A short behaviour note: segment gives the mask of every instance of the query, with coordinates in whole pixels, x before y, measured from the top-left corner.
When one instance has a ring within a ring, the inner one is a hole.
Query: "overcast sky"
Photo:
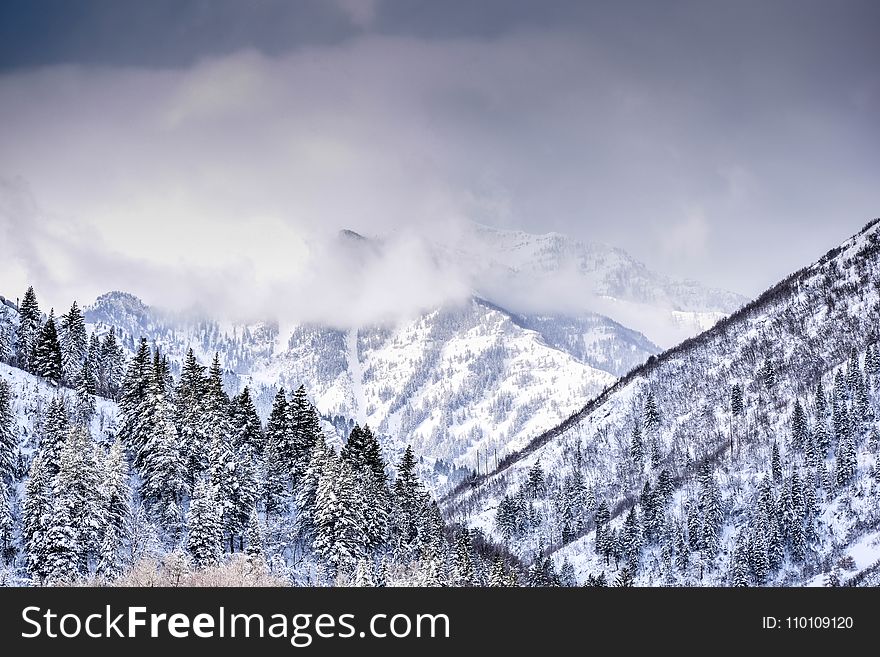
[[[260,284],[262,302],[304,292],[289,279],[315,263],[315,236],[348,227],[370,235],[401,234],[401,249],[417,236],[466,219],[536,232],[556,231],[621,246],[653,268],[752,296],[846,238],[880,211],[880,3],[874,1],[630,2],[343,0],[233,2],[6,0],[0,11],[0,294],[18,295],[25,280],[34,282],[52,302],[92,296],[114,286],[156,298],[158,293],[222,304]],[[410,295],[460,293],[458,281],[440,291],[429,275]],[[399,282],[403,270],[390,268],[377,279]],[[419,252],[414,250],[404,266],[419,268]]]

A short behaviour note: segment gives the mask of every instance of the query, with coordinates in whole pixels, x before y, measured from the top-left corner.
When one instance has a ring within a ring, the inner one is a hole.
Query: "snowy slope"
[[[558,565],[568,559],[581,580],[607,570],[612,579],[617,568],[596,553],[593,520],[597,503],[604,500],[611,511],[613,528],[620,530],[628,509],[636,502],[636,513],[644,512],[639,499],[646,481],[656,487],[660,470],[670,472],[675,488],[665,508],[666,528],[687,526],[685,504],[699,505],[698,464],[708,462],[721,492],[723,517],[719,552],[698,567],[693,552],[684,571],[667,572],[661,540],[645,549],[636,583],[651,585],[663,583],[729,584],[735,537],[754,537],[756,494],[761,485],[770,485],[777,509],[786,506],[792,478],[818,477],[815,537],[803,561],[786,552],[782,566],[767,579],[774,584],[814,584],[818,575],[839,569],[842,558],[850,554],[859,568],[880,558],[876,537],[880,524],[879,420],[853,420],[857,466],[855,478],[845,485],[835,482],[837,439],[818,467],[810,466],[803,451],[792,444],[792,415],[796,399],[804,405],[809,436],[821,422],[833,433],[830,417],[818,417],[814,390],[819,381],[829,395],[836,372],[849,373],[848,358],[855,349],[859,371],[870,371],[868,346],[874,344],[880,311],[880,219],[812,265],[788,277],[752,303],[708,331],[673,348],[619,382],[557,428],[547,432],[489,476],[459,490],[443,503],[447,517],[477,528],[495,540],[502,540],[496,520],[501,498],[519,493],[537,463],[545,474],[547,494],[531,503],[533,528],[507,546],[529,559],[541,546],[548,547]],[[661,417],[658,433],[661,460],[657,466],[634,463],[630,452],[634,424],[643,424],[645,402],[649,391],[655,396]],[[564,537],[559,503],[565,478],[581,473],[587,492],[578,513],[579,530]],[[866,375],[870,417],[880,419],[880,383],[875,372]],[[731,411],[731,386],[736,382],[744,389],[744,413],[734,418]],[[781,452],[782,478],[770,484],[768,477],[774,441]],[[855,399],[844,402],[849,417],[856,417]],[[776,377],[763,375],[768,360]]]
[[[39,377],[29,374],[22,370],[0,362],[0,378],[9,384],[13,397],[13,411],[18,422],[19,440],[23,453],[27,455],[37,448],[38,444],[44,410],[53,397],[60,394],[65,397],[72,403],[74,394],[72,390],[52,386]],[[90,428],[93,437],[100,442],[109,442],[114,439],[121,420],[117,403],[98,397],[96,401],[96,412]]]

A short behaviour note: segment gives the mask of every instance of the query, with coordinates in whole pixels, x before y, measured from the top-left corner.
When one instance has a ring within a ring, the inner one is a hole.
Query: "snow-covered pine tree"
[[[292,432],[289,406],[283,386],[276,393],[267,422],[265,434],[265,455],[266,467],[273,469],[273,479],[280,480],[282,470],[288,474],[287,479],[284,483],[284,488],[288,489],[292,465],[290,461],[290,436]],[[269,454],[277,462],[269,463]],[[282,481],[275,481],[276,485],[280,488]]]
[[[372,565],[365,557],[358,560],[354,575],[354,580],[353,585],[356,587],[375,587],[375,579]]]
[[[749,565],[747,544],[742,532],[739,532],[735,541],[735,547],[731,558],[730,581],[732,586],[737,587],[747,587],[749,584]]]
[[[850,357],[847,365],[846,384],[850,397],[854,398],[858,383],[857,384],[857,379],[860,374],[859,358],[857,350],[853,347],[850,351]]]
[[[64,399],[59,393],[48,404],[43,422],[43,429],[40,444],[40,449],[44,457],[50,476],[54,477],[59,471],[62,447],[68,435],[69,419]]]
[[[139,447],[133,462],[141,480],[141,495],[147,506],[159,520],[171,537],[175,538],[180,530],[179,522],[181,506],[186,489],[186,469],[180,446],[180,439],[173,421],[174,407],[167,392],[165,363],[160,359],[154,359],[151,378],[143,401],[138,409],[141,419],[138,423],[138,430],[143,432],[138,438]]]
[[[594,519],[595,529],[595,552],[605,557],[605,562],[607,566],[609,556],[607,536],[608,526],[610,519],[610,513],[606,501],[602,500],[599,504],[596,511]]]
[[[646,395],[643,413],[643,423],[646,433],[651,433],[659,428],[661,418],[659,408],[653,390],[649,389]]]
[[[678,572],[683,575],[687,573],[689,566],[689,560],[690,552],[687,538],[686,538],[684,525],[677,524],[675,535],[675,561]]]
[[[130,524],[131,510],[128,465],[121,442],[117,439],[111,447],[103,463],[104,489],[104,525],[97,568],[97,572],[106,578],[111,580],[120,576],[123,571],[122,551],[129,540],[128,531]]]
[[[231,404],[231,421],[233,429],[233,446],[237,452],[245,448],[252,458],[257,458],[262,454],[264,446],[264,437],[261,423],[248,386],[245,386],[240,393],[233,398]]]
[[[62,549],[57,555],[55,567],[61,575],[68,576],[68,565],[60,562],[69,557],[74,559],[73,572],[85,576],[98,555],[101,538],[106,520],[102,485],[104,477],[99,466],[100,450],[84,428],[71,428],[61,450],[60,468],[54,482],[54,498],[57,503],[53,509],[53,514],[59,514],[57,519],[53,516],[53,523],[61,526],[61,535],[68,536],[68,530],[73,542],[71,555]]]
[[[14,520],[12,513],[12,508],[10,490],[3,478],[0,478],[0,563],[5,566],[13,563],[15,555]]]
[[[493,561],[493,564],[490,573],[488,584],[491,587],[503,587],[507,586],[507,575],[505,571],[504,562],[500,556],[496,556]]]
[[[734,383],[731,388],[731,412],[734,417],[738,417],[742,416],[744,409],[742,386],[738,383]]]
[[[409,444],[404,452],[398,467],[392,495],[393,505],[393,533],[396,546],[398,550],[406,553],[415,547],[418,535],[419,514],[423,506],[424,492],[415,471],[416,461],[412,449]]]
[[[528,473],[527,486],[528,494],[531,499],[537,499],[543,496],[546,491],[545,486],[545,475],[539,459],[531,468]]]
[[[218,564],[222,553],[222,512],[217,501],[215,492],[206,478],[200,478],[195,485],[187,518],[188,535],[187,540],[187,549],[193,559],[196,568],[202,568]]]
[[[111,327],[108,333],[100,344],[100,354],[98,358],[93,358],[93,362],[99,363],[99,393],[114,400],[118,398],[125,376],[125,358],[123,350],[116,337],[115,327]]]
[[[323,436],[319,436],[313,450],[311,459],[308,468],[299,482],[296,490],[297,522],[297,535],[305,544],[311,544],[314,540],[316,528],[315,513],[319,482],[325,470],[326,462],[335,455],[327,446]]]
[[[49,317],[40,332],[32,352],[32,361],[34,373],[44,378],[51,384],[56,386],[60,385],[62,378],[62,358],[61,349],[54,317],[54,311],[50,310]]]
[[[316,411],[308,400],[305,387],[301,384],[295,392],[288,407],[289,420],[287,450],[286,457],[290,459],[291,469],[291,474],[295,483],[302,477],[309,464],[312,449],[320,432],[319,420]]]
[[[364,545],[361,512],[364,501],[358,497],[350,467],[331,450],[327,450],[317,487],[314,508],[314,521],[315,533],[312,547],[326,569],[329,576],[334,576],[340,569],[352,566],[363,554]]]
[[[96,405],[95,393],[97,389],[96,380],[89,357],[82,360],[81,370],[79,374],[76,378],[76,397],[74,407],[74,417],[75,421],[78,425],[87,427],[95,413]]]
[[[836,481],[839,486],[845,486],[851,482],[855,474],[857,467],[856,453],[854,443],[851,436],[845,436],[838,444],[836,456]]]
[[[773,480],[777,482],[781,481],[782,475],[782,468],[779,448],[778,444],[775,440],[772,445],[771,462],[771,471]]]
[[[803,407],[800,400],[796,400],[791,422],[791,445],[794,450],[800,450],[804,449],[806,439],[807,429],[806,418]]]
[[[261,529],[258,514],[254,507],[249,516],[246,536],[247,542],[245,552],[252,563],[265,564],[265,558],[263,544],[263,534]]]
[[[12,363],[14,354],[14,335],[11,324],[5,322],[0,315],[0,363]]]
[[[174,420],[181,439],[181,455],[185,465],[187,486],[191,491],[196,480],[204,473],[208,466],[208,439],[204,432],[205,382],[205,369],[197,360],[191,347],[185,355],[181,370],[181,376],[174,393]]]
[[[771,358],[767,358],[764,363],[761,374],[761,378],[764,385],[767,390],[772,390],[776,383],[776,369],[772,359]]]
[[[69,311],[61,317],[60,328],[60,338],[62,362],[62,376],[67,385],[72,386],[77,385],[77,377],[81,374],[83,362],[86,358],[88,347],[88,339],[84,317],[75,300]]]
[[[465,528],[459,531],[455,544],[454,567],[454,582],[456,586],[467,587],[474,585],[474,572],[473,561],[471,555],[471,540],[469,531]]]
[[[12,406],[12,391],[6,380],[0,379],[0,483],[13,482],[18,449],[18,429]]]
[[[44,581],[47,575],[48,533],[52,507],[53,476],[48,467],[45,456],[41,449],[32,461],[28,479],[25,484],[25,492],[22,508],[22,539],[27,558],[27,569],[32,579],[40,583]]]
[[[123,416],[123,421],[119,434],[130,455],[136,457],[145,443],[152,419],[150,412],[150,395],[155,389],[155,371],[151,362],[150,351],[146,338],[141,338],[138,349],[127,370],[123,383],[119,402],[119,406]]]
[[[16,337],[16,362],[17,366],[29,372],[34,372],[32,361],[32,354],[40,334],[42,317],[34,290],[32,286],[27,289],[19,308],[19,320]]]
[[[641,432],[641,428],[638,422],[634,422],[632,430],[630,444],[630,456],[637,469],[641,469],[644,459],[644,451]]]
[[[560,578],[560,586],[567,587],[577,587],[577,581],[573,565],[570,562],[566,556],[560,569],[559,580]]]
[[[637,572],[640,562],[643,543],[640,529],[640,525],[635,506],[631,506],[624,523],[622,539],[623,541],[623,555],[627,565],[633,572]]]

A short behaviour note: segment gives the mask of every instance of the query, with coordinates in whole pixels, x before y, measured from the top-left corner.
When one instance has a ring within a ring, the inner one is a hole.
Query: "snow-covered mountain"
[[[511,310],[555,315],[559,314],[580,315],[591,311],[612,318],[621,324],[642,333],[655,343],[667,347],[706,329],[747,302],[746,297],[727,291],[707,288],[694,281],[677,279],[654,272],[622,250],[605,244],[579,241],[555,232],[539,235],[470,223],[434,243],[438,259],[454,263],[468,272],[478,293]]]
[[[626,582],[633,573],[637,584],[820,584],[827,581],[877,582],[880,559],[880,354],[877,329],[880,318],[880,220],[875,220],[857,235],[801,271],[796,272],[711,329],[667,351],[624,378],[557,427],[541,435],[491,473],[465,485],[444,501],[446,517],[478,529],[528,559],[545,549],[560,566],[567,559],[582,582],[601,576]],[[608,509],[608,519],[596,527],[598,510]]]
[[[390,441],[389,452],[392,456],[411,443],[420,455],[483,470],[495,460],[568,415],[617,378],[554,344],[570,338],[572,350],[589,351],[587,345],[609,343],[588,352],[594,361],[603,358],[606,368],[622,369],[642,360],[653,347],[641,336],[599,318],[570,323],[579,332],[554,336],[552,322],[538,318],[520,318],[479,299],[444,307],[397,325],[346,330],[298,325],[279,333],[277,325],[223,326],[217,322],[177,320],[151,309],[127,293],[108,293],[85,312],[88,322],[100,335],[114,325],[122,334],[122,342],[130,347],[142,335],[155,344],[177,365],[191,346],[204,363],[217,351],[230,371],[226,380],[232,390],[248,384],[265,417],[279,383],[291,391],[303,383],[324,417],[369,423]],[[628,342],[624,343],[607,334],[618,329]],[[539,326],[549,339],[529,325]]]
[[[130,350],[142,335],[169,355],[174,373],[189,347],[205,363],[217,352],[228,371],[227,382],[233,391],[246,383],[251,385],[260,414],[266,418],[278,382],[292,389],[304,383],[318,409],[344,433],[351,420],[367,422],[385,436],[392,456],[410,442],[422,456],[481,470],[569,415],[592,396],[660,350],[646,335],[589,308],[606,307],[661,335],[689,335],[741,305],[741,297],[656,275],[618,249],[570,240],[558,234],[532,235],[470,224],[464,234],[431,243],[428,249],[440,266],[467,275],[476,296],[375,326],[344,330],[321,325],[233,324],[202,316],[194,318],[163,312],[122,291],[105,294],[87,309],[86,318],[100,335],[114,325]],[[383,257],[384,243],[344,230],[338,239],[348,267],[362,267]],[[544,304],[525,303],[525,299],[543,298]]]

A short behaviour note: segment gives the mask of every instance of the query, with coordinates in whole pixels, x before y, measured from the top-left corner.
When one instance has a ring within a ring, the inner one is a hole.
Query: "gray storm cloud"
[[[62,304],[74,296],[86,300],[110,288],[126,288],[155,303],[179,307],[208,306],[230,315],[276,313],[339,324],[374,320],[466,296],[475,285],[470,272],[434,262],[425,243],[471,221],[543,232],[551,230],[622,246],[653,267],[751,295],[841,240],[877,212],[878,134],[865,129],[880,108],[877,73],[838,75],[834,87],[815,88],[834,71],[804,72],[802,63],[787,55],[768,60],[763,30],[737,63],[719,55],[696,27],[681,41],[708,49],[705,63],[667,36],[643,43],[641,27],[620,43],[572,30],[517,30],[490,38],[425,39],[374,34],[271,56],[250,49],[207,58],[182,68],[65,65],[13,70],[0,76],[0,233],[4,241],[1,293],[13,295],[29,281]],[[383,252],[358,271],[335,238],[342,227],[384,239]],[[369,27],[377,12],[350,5],[350,20]],[[515,290],[523,307],[547,290]],[[796,51],[801,42],[782,32],[777,41]],[[667,57],[649,58],[652,47],[661,48]],[[731,47],[731,39],[719,37],[718,47]]]

